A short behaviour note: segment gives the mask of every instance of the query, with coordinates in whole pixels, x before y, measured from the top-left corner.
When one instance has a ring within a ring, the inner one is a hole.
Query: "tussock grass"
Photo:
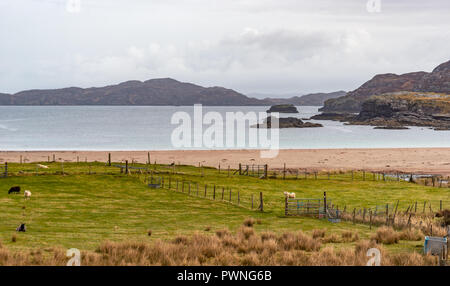
[[[400,234],[390,227],[380,227],[377,231],[375,235],[372,236],[372,239],[376,241],[377,243],[390,244],[395,244],[399,242],[400,238]]]
[[[107,240],[99,244],[95,251],[83,251],[81,255],[81,264],[86,266],[93,265],[121,266],[132,265],[161,265],[165,266],[186,265],[235,265],[246,266],[269,265],[312,265],[319,266],[364,265],[368,262],[367,250],[371,248],[378,248],[381,253],[381,265],[437,265],[437,258],[413,253],[390,253],[385,248],[374,241],[363,240],[357,242],[353,247],[338,248],[323,244],[312,237],[300,231],[283,233],[278,235],[270,232],[254,233],[252,228],[242,226],[233,234],[226,229],[216,231],[215,235],[196,233],[190,236],[177,236],[174,240],[165,241],[158,239],[152,242],[138,241],[132,241],[114,242]],[[64,248],[56,247],[44,250],[39,249],[16,251],[12,252],[4,247],[0,249],[0,265],[66,265],[67,259]],[[355,237],[354,232],[350,235],[345,233],[344,237],[348,239]]]

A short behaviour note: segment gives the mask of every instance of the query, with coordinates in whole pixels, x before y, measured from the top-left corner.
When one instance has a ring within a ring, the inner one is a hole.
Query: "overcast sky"
[[[223,86],[245,93],[266,93],[270,94],[322,92],[340,90],[353,90],[377,73],[402,73],[421,70],[430,71],[437,65],[450,59],[450,0],[381,0],[381,11],[373,14],[366,9],[367,0],[316,0],[312,1],[294,0],[81,0],[81,10],[76,10],[76,4],[67,8],[67,2],[76,0],[0,0],[0,92],[13,93],[24,89],[41,88],[57,88],[71,86],[90,87],[117,83],[133,79],[144,80],[152,78],[169,77],[206,86]]]

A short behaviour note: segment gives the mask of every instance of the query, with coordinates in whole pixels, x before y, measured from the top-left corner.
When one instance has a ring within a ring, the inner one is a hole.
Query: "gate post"
[[[288,216],[288,198],[289,197],[285,196],[285,216]]]
[[[325,217],[327,214],[327,202],[326,193],[325,191],[323,197],[324,203],[324,207]]]

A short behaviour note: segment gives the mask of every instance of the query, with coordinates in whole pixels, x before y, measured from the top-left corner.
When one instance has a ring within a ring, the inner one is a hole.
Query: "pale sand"
[[[156,162],[166,164],[174,162],[189,165],[201,165],[216,167],[220,164],[222,168],[237,168],[239,163],[248,164],[268,164],[270,169],[283,168],[283,164],[286,163],[287,168],[305,168],[319,170],[339,170],[362,169],[376,171],[384,171],[388,170],[408,172],[441,174],[446,176],[450,175],[450,148],[400,148],[396,149],[302,149],[280,150],[278,157],[271,159],[261,159],[259,150],[212,150],[160,151],[150,151],[152,163]],[[21,154],[24,162],[32,162],[47,161],[49,156],[52,161],[54,153],[57,160],[76,162],[78,156],[80,161],[107,161],[108,153],[112,153],[112,160],[116,162],[128,160],[143,163],[147,162],[147,151],[29,151],[25,152],[11,151],[0,151],[0,162],[19,162]]]

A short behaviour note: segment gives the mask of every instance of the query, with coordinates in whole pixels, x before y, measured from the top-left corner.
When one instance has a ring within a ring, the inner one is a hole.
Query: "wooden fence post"
[[[239,165],[239,175],[242,175],[242,166],[240,162]]]
[[[222,194],[221,199],[223,202],[224,198],[224,187],[222,187]]]
[[[283,180],[285,180],[286,176],[286,163],[284,163],[283,170]]]
[[[327,216],[327,203],[326,192],[324,192],[323,195],[324,211],[325,216]]]
[[[126,162],[125,171],[125,172],[127,176],[129,172],[128,165],[128,160],[126,160],[125,164]]]
[[[204,189],[204,197],[208,196],[207,195],[207,184],[205,184]]]
[[[285,216],[288,216],[288,198],[289,197],[285,196]]]
[[[148,154],[148,165],[152,164],[151,163],[150,156],[150,152],[148,152],[147,156]]]
[[[232,191],[230,187],[229,192],[229,202],[231,202],[232,195]]]
[[[353,213],[353,224],[355,224],[356,212],[356,208],[354,208]]]
[[[111,153],[108,153],[108,166],[111,166]]]
[[[213,193],[213,200],[215,200],[216,194],[216,189],[214,184]],[[206,188],[204,189],[206,190]],[[204,192],[206,193],[206,191]]]
[[[228,164],[228,177],[230,177],[230,166]]]
[[[6,162],[5,161],[4,170],[5,168],[4,172],[4,176],[7,177],[8,175],[8,163]]]
[[[260,210],[262,213],[264,209],[263,206],[263,194],[264,193],[260,192]]]
[[[265,164],[264,167],[264,178],[267,179],[268,177],[268,164]]]

